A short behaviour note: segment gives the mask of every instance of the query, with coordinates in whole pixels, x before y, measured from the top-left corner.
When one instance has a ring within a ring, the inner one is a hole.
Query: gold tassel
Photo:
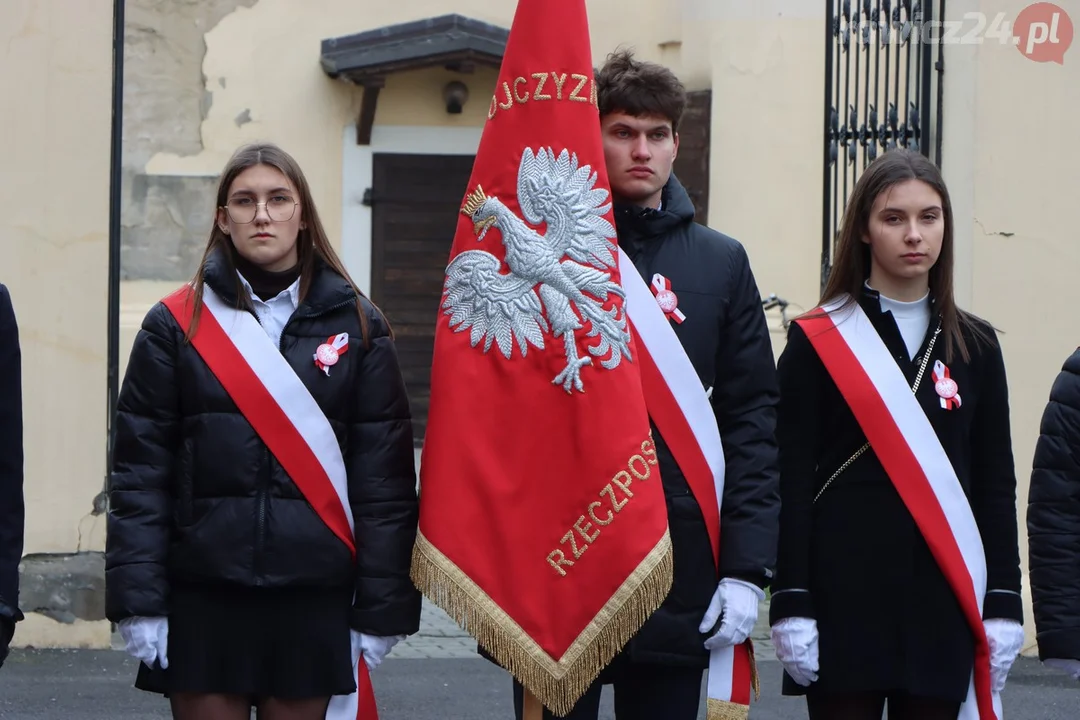
[[[558,717],[567,715],[605,667],[667,597],[673,578],[673,562],[670,536],[666,530],[660,541],[578,638],[560,661],[553,660],[488,596],[419,532],[414,548],[411,575],[414,583],[425,595],[475,638],[489,654]]]
[[[707,720],[747,720],[749,713],[749,706],[711,698],[707,698]]]
[[[751,686],[755,695],[755,701],[760,701],[760,686],[758,670],[756,663],[756,657],[753,643],[751,641],[748,645],[748,650],[751,679]]]

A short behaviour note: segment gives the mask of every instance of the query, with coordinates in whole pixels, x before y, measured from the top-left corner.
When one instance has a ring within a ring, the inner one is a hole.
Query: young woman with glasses
[[[327,238],[306,181],[295,160],[274,145],[260,144],[240,148],[224,169],[218,189],[215,216],[205,254],[192,282],[150,310],[135,340],[118,404],[107,541],[107,615],[118,624],[129,653],[141,660],[135,686],[169,696],[175,719],[240,720],[248,718],[252,704],[269,720],[324,719],[332,696],[349,695],[357,688],[355,666],[360,657],[373,669],[401,638],[418,630],[421,600],[408,575],[418,516],[410,409],[388,323],[352,281]]]

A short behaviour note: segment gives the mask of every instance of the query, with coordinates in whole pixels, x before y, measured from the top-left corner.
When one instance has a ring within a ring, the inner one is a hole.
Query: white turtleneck
[[[907,302],[897,301],[879,293],[880,306],[883,311],[891,312],[897,324],[908,351],[909,358],[914,358],[922,344],[929,326],[930,318],[930,311],[929,292],[917,301]]]

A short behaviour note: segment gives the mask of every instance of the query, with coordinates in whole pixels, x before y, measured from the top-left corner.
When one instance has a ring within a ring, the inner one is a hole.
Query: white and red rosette
[[[349,338],[347,333],[342,333],[331,337],[324,343],[320,344],[313,356],[316,366],[327,375],[329,375],[329,368],[337,363],[341,355],[348,351],[348,342]]]
[[[686,319],[684,314],[678,308],[678,297],[671,289],[671,283],[669,279],[658,273],[653,275],[651,287],[658,304],[667,317],[677,323],[681,323]]]

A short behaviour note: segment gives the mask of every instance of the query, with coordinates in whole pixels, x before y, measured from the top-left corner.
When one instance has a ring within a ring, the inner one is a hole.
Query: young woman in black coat
[[[356,288],[327,239],[304,176],[294,159],[274,145],[253,145],[239,149],[222,172],[209,244],[191,287],[193,317],[185,331],[165,300],[150,310],[136,338],[118,404],[106,558],[107,616],[117,623],[130,653],[142,661],[135,686],[168,695],[176,719],[246,720],[254,703],[268,720],[322,720],[332,696],[353,694],[359,657],[373,669],[401,638],[418,630],[421,599],[408,574],[419,515],[409,405],[388,325],[376,307]],[[340,451],[333,473],[346,485],[333,499],[343,522],[351,510],[354,536],[332,529],[304,492],[312,477],[295,477],[285,470],[295,452],[274,453],[254,426],[265,429],[264,419],[240,411],[221,364],[206,362],[198,333],[215,328],[214,306],[254,316],[255,353],[274,353],[260,364],[275,367],[278,376],[302,383],[315,403],[293,416],[318,419],[332,449],[335,435]]]
[[[777,432],[780,445],[782,510],[779,553],[770,611],[773,639],[785,669],[784,694],[805,694],[811,719],[879,720],[887,703],[890,719],[955,720],[967,696],[974,665],[975,633],[908,507],[868,438],[800,320],[790,326],[787,345],[778,362],[781,396]],[[954,469],[981,535],[988,577],[982,616],[991,651],[991,686],[999,693],[1023,640],[1015,485],[1006,376],[1000,347],[991,325],[957,308],[953,295],[953,219],[948,193],[937,167],[920,154],[900,149],[882,155],[863,172],[846,208],[834,264],[820,305],[846,298],[862,309],[914,395]],[[960,398],[934,379],[939,360],[946,367]]]
[[[1039,656],[1042,661],[1080,680],[1080,349],[1076,349],[1065,362],[1053,384],[1042,416],[1031,476],[1027,512],[1030,579]]]

